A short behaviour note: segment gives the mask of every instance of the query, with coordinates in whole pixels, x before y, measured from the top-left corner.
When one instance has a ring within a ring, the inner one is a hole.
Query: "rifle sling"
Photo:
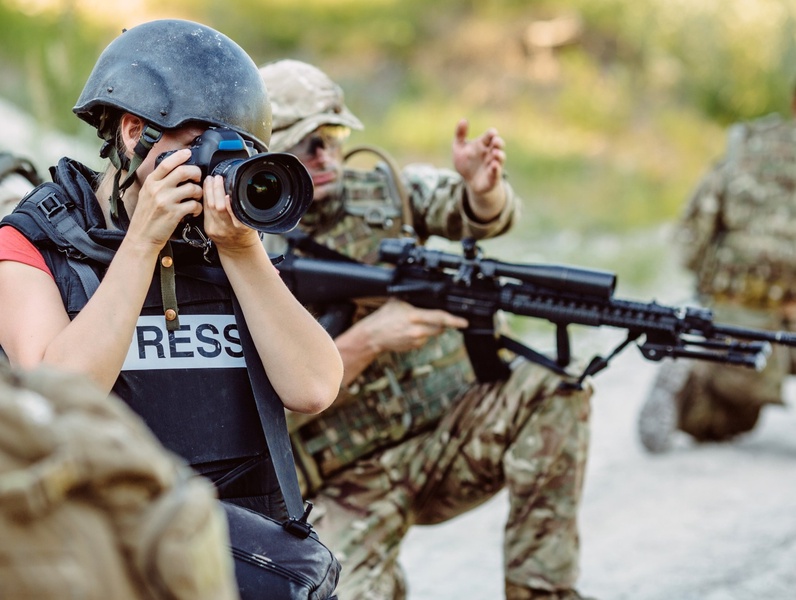
[[[540,365],[563,377],[570,377],[566,370],[554,360],[513,339],[503,335],[499,335],[499,341],[501,346],[514,353],[523,357],[532,362]]]

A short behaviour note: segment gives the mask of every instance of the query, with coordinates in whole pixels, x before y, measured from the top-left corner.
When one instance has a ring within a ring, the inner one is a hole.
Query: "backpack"
[[[120,399],[102,393],[82,378],[42,369],[30,372],[14,371],[4,361],[0,362],[0,540],[0,598],[63,598],[137,600],[238,599],[225,516],[211,483],[192,472],[159,444],[143,423]]]

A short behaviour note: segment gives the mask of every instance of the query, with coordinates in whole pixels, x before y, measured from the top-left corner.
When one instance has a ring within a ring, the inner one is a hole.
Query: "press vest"
[[[142,417],[163,444],[201,472],[220,462],[238,461],[268,454],[246,368],[233,310],[231,290],[219,264],[205,264],[201,251],[182,243],[173,243],[177,301],[180,311],[179,330],[167,331],[162,304],[159,277],[153,277],[125,362],[113,390]],[[54,183],[38,187],[0,225],[11,225],[28,238],[41,252],[54,277],[70,319],[75,317],[89,299],[79,269],[89,267],[101,280],[108,266],[74,248],[48,224],[47,211],[63,211],[96,243],[114,253],[121,242],[123,232],[106,229],[92,190],[99,174],[74,161],[63,159],[53,173]]]

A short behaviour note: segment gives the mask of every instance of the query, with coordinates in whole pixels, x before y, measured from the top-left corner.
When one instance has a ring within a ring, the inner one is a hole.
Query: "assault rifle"
[[[441,309],[468,319],[470,325],[464,332],[465,343],[476,375],[482,382],[505,378],[508,368],[500,357],[499,348],[507,348],[564,375],[571,359],[568,326],[574,324],[595,327],[606,326],[627,330],[627,338],[606,357],[595,356],[579,377],[578,383],[607,367],[609,360],[635,341],[643,357],[657,362],[666,357],[698,359],[762,369],[773,344],[796,346],[796,335],[787,332],[750,329],[716,323],[709,308],[677,307],[614,298],[617,275],[604,271],[557,265],[508,263],[484,257],[473,240],[463,240],[463,256],[419,246],[410,238],[382,240],[379,253],[381,262],[393,264],[394,268],[363,264],[324,248],[325,258],[300,257],[291,250],[277,266],[289,288],[304,305],[339,307],[361,298],[395,296],[418,307]],[[498,311],[547,320],[556,326],[557,357],[551,358],[496,333],[494,319]],[[349,325],[338,322],[329,332],[334,336]]]

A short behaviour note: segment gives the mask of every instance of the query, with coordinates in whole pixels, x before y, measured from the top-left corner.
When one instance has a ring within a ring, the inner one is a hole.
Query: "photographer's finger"
[[[218,175],[206,177],[203,185],[204,189],[205,202],[209,209],[218,214],[231,214],[230,201],[225,188],[223,176]]]
[[[183,148],[172,153],[165,157],[156,167],[152,173],[160,178],[164,178],[175,169],[187,161],[192,155],[190,148]]]

